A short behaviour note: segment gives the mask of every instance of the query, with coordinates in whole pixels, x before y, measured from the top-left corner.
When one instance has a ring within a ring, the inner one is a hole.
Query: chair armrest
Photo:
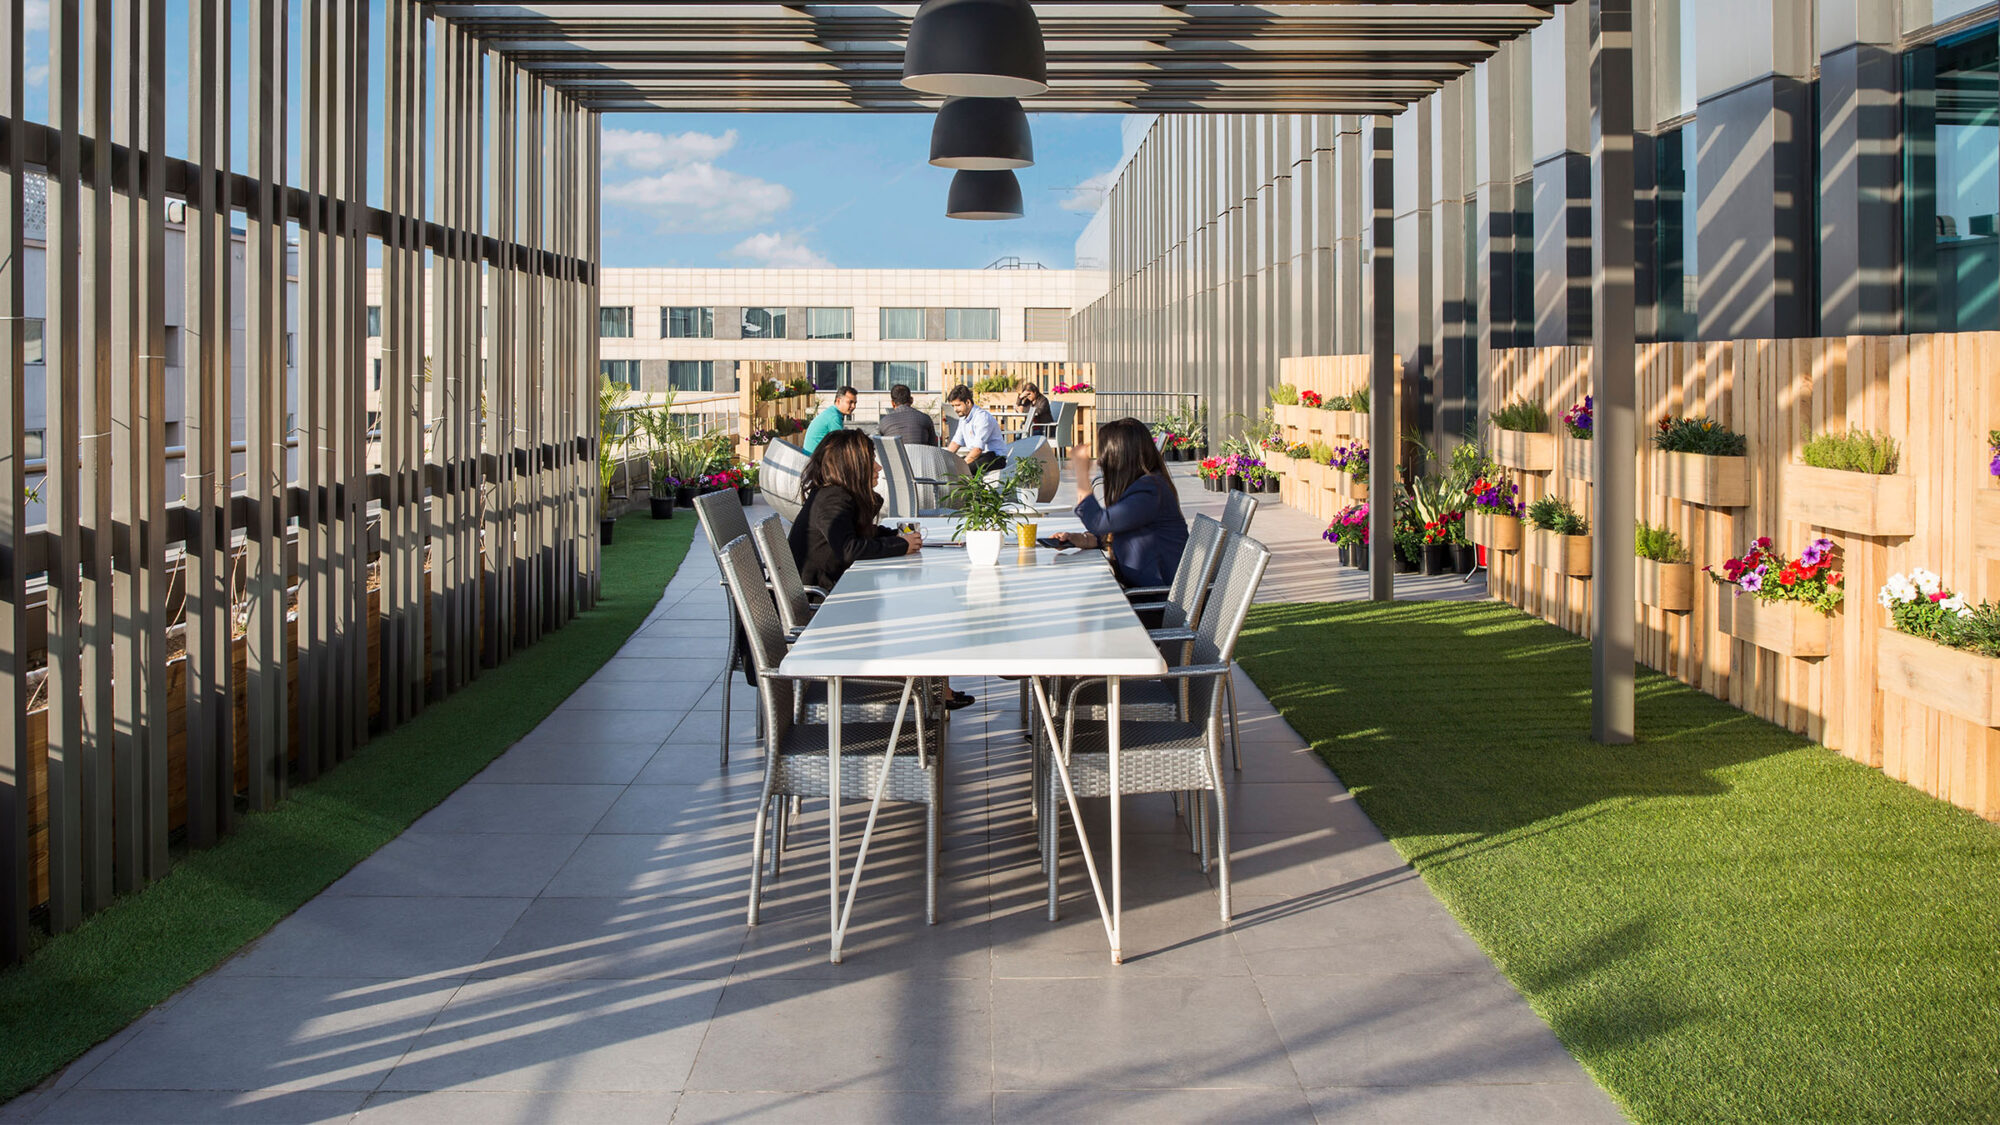
[[[1232,666],[1228,664],[1204,664],[1173,667],[1162,673],[1122,677],[1120,679],[1141,680],[1180,680],[1207,679],[1229,675]],[[1074,708],[1076,699],[1082,690],[1089,686],[1107,684],[1107,677],[1091,677],[1076,681],[1071,687],[1065,705],[1066,709]]]
[[[1185,627],[1152,629],[1148,631],[1151,639],[1158,642],[1193,641],[1196,636],[1195,630]]]
[[[1128,600],[1137,598],[1143,595],[1149,598],[1164,598],[1172,591],[1170,586],[1154,586],[1152,587],[1141,587],[1127,588],[1124,592]]]
[[[818,587],[809,585],[804,587],[804,591],[809,601],[816,602],[823,602],[828,595],[828,591]]]
[[[949,480],[925,477],[912,477],[912,482],[919,485],[936,486],[942,487],[947,486],[951,483]]]

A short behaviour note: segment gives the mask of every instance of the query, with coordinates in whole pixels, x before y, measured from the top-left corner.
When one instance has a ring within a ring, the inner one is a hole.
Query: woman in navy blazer
[[[1148,428],[1136,419],[1122,418],[1102,425],[1098,435],[1098,452],[1103,471],[1104,501],[1100,504],[1092,488],[1092,456],[1080,442],[1071,454],[1071,471],[1078,490],[1075,513],[1086,529],[1085,533],[1063,533],[1057,537],[1076,547],[1107,547],[1117,579],[1127,587],[1169,586],[1185,546],[1188,530],[1175,489]]]

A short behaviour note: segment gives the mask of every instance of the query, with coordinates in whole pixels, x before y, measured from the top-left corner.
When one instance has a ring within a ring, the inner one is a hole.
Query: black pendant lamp
[[[1023,200],[1019,183],[1013,172],[1006,170],[961,170],[955,173],[948,192],[947,217],[968,220],[1000,220],[1021,218],[1024,214]]]
[[[1038,21],[1028,0],[926,0],[915,14],[906,45],[901,84],[920,92],[963,97],[994,98],[1034,96],[1048,90],[1046,58]]]
[[[1034,164],[1032,140],[1026,113],[1016,98],[953,98],[946,101],[935,119],[931,142],[929,164],[956,169],[997,170],[1025,167]]]

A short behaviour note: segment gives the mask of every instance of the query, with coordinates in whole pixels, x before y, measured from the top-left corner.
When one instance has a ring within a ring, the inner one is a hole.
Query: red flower
[[[1770,538],[1766,536],[1760,536],[1755,542],[1757,547],[1761,549],[1767,549],[1772,546],[1772,542]]]
[[[1947,595],[1943,590],[1932,592],[1928,597],[1930,602],[1934,603],[1941,602]]]

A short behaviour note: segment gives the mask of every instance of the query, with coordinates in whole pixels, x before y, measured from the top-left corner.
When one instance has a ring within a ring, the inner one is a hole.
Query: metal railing
[[[1107,391],[1100,388],[1095,391],[1097,403],[1097,417],[1100,424],[1118,418],[1133,417],[1151,427],[1155,427],[1173,417],[1184,417],[1191,411],[1206,412],[1199,392],[1137,391]]]

